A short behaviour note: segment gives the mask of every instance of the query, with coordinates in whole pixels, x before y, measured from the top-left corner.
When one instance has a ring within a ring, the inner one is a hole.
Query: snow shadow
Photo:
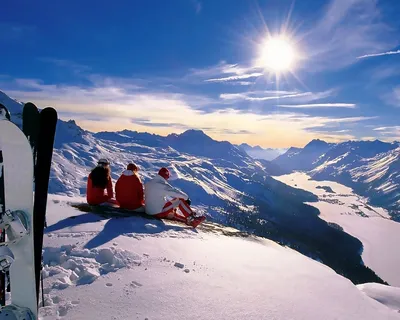
[[[58,222],[46,228],[45,233],[49,233],[76,226],[89,223],[96,223],[104,220],[108,220],[105,224],[103,228],[98,234],[88,241],[84,248],[91,249],[98,247],[108,242],[121,235],[133,236],[131,235],[151,235],[160,234],[164,232],[173,231],[177,232],[182,231],[191,231],[195,233],[198,232],[195,230],[186,226],[168,225],[161,220],[155,219],[148,219],[140,216],[122,217],[104,217],[91,213],[85,213],[85,214],[69,217]]]

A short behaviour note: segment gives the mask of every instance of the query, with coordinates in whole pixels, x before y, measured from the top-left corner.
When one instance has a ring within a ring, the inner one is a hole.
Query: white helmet
[[[108,160],[104,158],[102,158],[98,160],[98,166],[106,166],[110,164]]]

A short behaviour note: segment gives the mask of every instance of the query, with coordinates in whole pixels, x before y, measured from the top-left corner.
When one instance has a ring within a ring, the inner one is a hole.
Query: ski
[[[47,107],[40,112],[39,121],[39,128],[37,136],[37,149],[35,175],[35,187],[34,206],[33,210],[34,214],[34,236],[35,260],[36,298],[39,299],[41,270],[42,266],[42,257],[43,237],[44,229],[46,225],[46,212],[48,189],[53,150],[55,134],[57,122],[57,113],[55,109],[50,107]]]
[[[32,149],[34,162],[36,165],[37,143],[37,139],[39,128],[39,120],[40,114],[38,109],[33,103],[29,102],[24,105],[23,112],[23,131],[30,143]]]
[[[23,132],[14,124],[10,122],[6,112],[0,112],[3,116],[0,120],[0,198],[1,207],[0,227],[3,231],[0,241],[0,271],[3,275],[9,273],[7,277],[11,286],[11,304],[1,306],[0,319],[30,319],[37,319],[37,306],[34,259],[33,210],[33,159],[30,145]],[[0,288],[5,295],[5,281]]]

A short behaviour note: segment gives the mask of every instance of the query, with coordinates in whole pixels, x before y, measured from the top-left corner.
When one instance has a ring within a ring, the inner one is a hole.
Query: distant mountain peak
[[[189,141],[197,142],[202,141],[214,141],[214,140],[201,130],[195,129],[189,129],[180,134],[176,134],[174,133],[167,136],[168,139],[175,139]]]
[[[205,137],[209,137],[204,131],[197,129],[189,129],[180,134],[180,136],[192,136]]]
[[[240,148],[247,149],[252,149],[252,148],[249,144],[245,143],[243,143],[239,145]]]
[[[318,139],[314,139],[308,143],[304,148],[304,149],[312,147],[312,148],[319,147],[326,147],[330,145],[330,144],[322,140]]]

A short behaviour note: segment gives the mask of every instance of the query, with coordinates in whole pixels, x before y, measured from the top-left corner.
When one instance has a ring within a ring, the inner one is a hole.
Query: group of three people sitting
[[[107,159],[100,159],[97,165],[91,172],[88,177],[87,184],[87,202],[91,205],[99,205],[104,203],[117,204],[119,207],[137,212],[144,212],[149,215],[159,218],[163,218],[180,221],[195,227],[206,219],[204,216],[197,216],[190,206],[191,202],[187,194],[176,188],[170,185],[167,181],[170,177],[170,173],[168,169],[164,167],[160,169],[157,175],[143,186],[143,184],[138,174],[139,169],[136,164],[132,163],[128,164],[126,169],[117,180],[115,187],[115,200],[111,175],[110,164]]]

